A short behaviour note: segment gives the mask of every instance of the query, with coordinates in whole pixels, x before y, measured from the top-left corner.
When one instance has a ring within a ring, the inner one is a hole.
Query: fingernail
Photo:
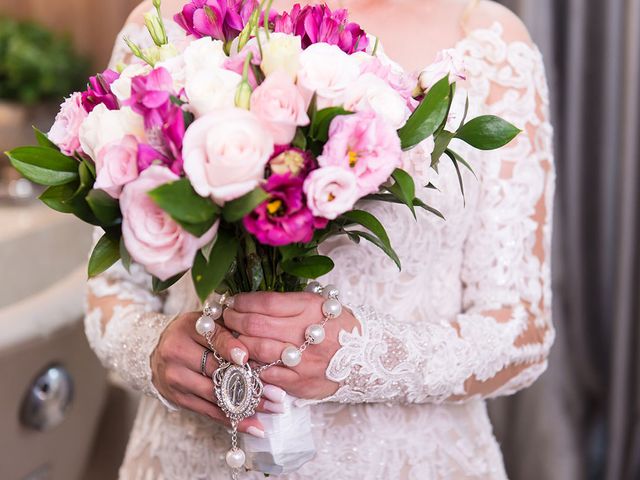
[[[265,432],[262,430],[254,426],[248,427],[247,432],[247,433],[255,437],[260,438],[265,438]]]
[[[237,347],[232,349],[230,353],[232,361],[236,364],[241,366],[244,365],[246,356],[246,352],[240,348]]]
[[[264,386],[263,396],[269,400],[276,403],[283,403],[286,397],[286,392],[282,389],[276,386],[268,384]]]
[[[285,404],[281,403],[275,403],[268,400],[264,402],[264,409],[269,412],[272,413],[285,414],[286,410]]]

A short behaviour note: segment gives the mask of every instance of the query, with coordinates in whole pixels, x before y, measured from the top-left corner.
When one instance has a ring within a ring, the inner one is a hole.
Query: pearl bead
[[[288,367],[294,367],[300,364],[302,357],[302,355],[299,349],[293,346],[289,346],[284,349],[281,355],[281,359],[284,365]]]
[[[201,336],[205,336],[207,333],[215,331],[216,325],[213,318],[209,316],[201,316],[197,321],[195,326],[196,330]]]
[[[331,317],[332,318],[340,316],[342,312],[342,306],[340,302],[334,298],[326,299],[322,305],[322,310],[323,314],[327,317]]]
[[[337,298],[339,295],[339,289],[334,285],[330,284],[330,285],[325,286],[322,292],[323,297],[328,299],[331,298]]]
[[[322,287],[320,283],[316,281],[312,281],[305,287],[304,291],[307,292],[317,294],[321,293]]]
[[[209,307],[209,315],[214,319],[212,320],[217,320],[221,318],[223,313],[223,306],[218,303],[212,303]]]
[[[319,344],[323,342],[325,338],[325,329],[321,325],[317,324],[313,324],[308,326],[305,332],[305,339],[309,341],[312,344]]]
[[[245,454],[241,449],[232,449],[227,452],[226,457],[226,461],[229,466],[234,469],[241,468],[244,464],[246,459]]]

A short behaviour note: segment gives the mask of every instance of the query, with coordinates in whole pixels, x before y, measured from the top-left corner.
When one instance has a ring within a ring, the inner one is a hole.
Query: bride
[[[338,267],[323,282],[338,285],[347,310],[327,325],[327,341],[309,348],[298,368],[275,367],[262,372],[266,388],[258,411],[281,414],[286,394],[312,401],[312,426],[317,456],[287,479],[506,479],[501,452],[492,432],[485,405],[486,398],[511,394],[530,385],[544,371],[554,332],[550,316],[550,232],[554,178],[547,88],[541,55],[516,16],[493,2],[458,0],[335,0],[329,6],[350,8],[351,18],[382,39],[387,54],[411,71],[430,63],[441,49],[452,48],[465,58],[468,78],[459,85],[471,96],[472,116],[487,113],[499,115],[524,130],[507,148],[494,152],[463,151],[479,178],[465,172],[466,206],[459,193],[455,171],[444,164],[432,181],[440,190],[424,189],[418,195],[445,214],[446,222],[424,213],[417,223],[405,210],[386,203],[374,206],[375,214],[386,225],[404,266],[402,273],[373,247],[336,242],[322,246]],[[104,364],[134,388],[144,392],[120,474],[121,479],[228,479],[225,457],[229,443],[226,418],[214,402],[210,380],[201,375],[201,361],[206,344],[194,329],[200,306],[188,279],[176,284],[163,297],[152,294],[148,275],[134,265],[130,274],[118,265],[88,283],[86,330],[91,345]],[[221,355],[237,363],[275,361],[287,343],[301,344],[306,326],[319,321],[321,300],[304,293],[276,294],[240,294],[217,330],[215,344]],[[147,1],[134,11],[122,33],[138,41],[142,34],[143,13],[152,6]],[[239,430],[255,437],[269,436],[270,432],[255,416],[242,422]],[[163,5],[167,19],[179,10],[184,0],[174,0]],[[115,65],[128,54],[120,37],[111,64]],[[218,365],[209,354],[204,369],[209,376]],[[261,473],[251,472],[240,476],[249,479],[265,478]],[[171,21],[169,34],[179,38],[180,30]],[[284,0],[273,5],[278,11],[291,7]]]

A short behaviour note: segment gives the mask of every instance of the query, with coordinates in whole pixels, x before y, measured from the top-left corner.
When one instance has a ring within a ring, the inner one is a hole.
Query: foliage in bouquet
[[[69,39],[57,37],[44,28],[34,23],[18,21],[0,16],[0,98],[30,104],[40,101],[60,98],[76,89],[80,88],[85,80],[88,69],[87,61],[75,53]]]
[[[116,71],[108,70],[91,78],[87,89],[67,98],[48,136],[36,131],[39,147],[20,147],[8,153],[14,166],[26,177],[48,187],[40,199],[51,208],[74,215],[105,230],[89,260],[89,276],[100,274],[120,259],[127,268],[133,260],[153,275],[155,291],[165,290],[190,271],[196,291],[203,301],[215,290],[231,292],[263,290],[296,291],[309,279],[320,277],[333,269],[333,260],[319,253],[319,246],[330,237],[344,236],[356,243],[371,242],[401,268],[401,263],[381,222],[365,209],[368,202],[388,202],[405,205],[417,219],[416,208],[443,216],[416,196],[416,174],[403,168],[405,155],[417,148],[425,151],[426,168],[436,170],[442,158],[453,162],[464,196],[461,169],[472,167],[449,146],[455,138],[479,149],[498,149],[512,140],[520,130],[496,116],[482,116],[467,121],[468,102],[453,129],[451,119],[457,81],[465,75],[453,52],[445,52],[416,79],[379,52],[378,42],[349,21],[345,10],[331,11],[327,6],[297,6],[282,15],[271,11],[269,2],[226,0],[192,0],[174,18],[190,36],[187,45],[175,46],[167,36],[157,0],[145,20],[156,47],[144,50],[128,41],[136,60]]]

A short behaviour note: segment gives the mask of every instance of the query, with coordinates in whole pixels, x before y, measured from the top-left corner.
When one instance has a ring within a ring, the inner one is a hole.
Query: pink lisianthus
[[[325,43],[336,45],[342,50],[349,54],[359,51],[366,51],[369,43],[367,35],[359,25],[348,21],[348,13],[346,9],[340,9],[333,12],[325,5],[309,5],[302,7],[297,3],[289,13],[285,12],[274,18],[274,31],[300,36],[302,40],[302,49],[316,43]]]
[[[82,93],[82,103],[84,108],[87,112],[91,112],[98,104],[103,104],[110,110],[115,110],[119,108],[119,103],[117,97],[111,92],[111,86],[121,75],[113,70],[108,69],[100,74],[90,77],[89,82],[88,89]]]
[[[232,40],[238,36],[248,21],[253,11],[258,5],[257,0],[192,0],[183,7],[182,11],[174,16],[174,21],[189,34],[197,38],[208,36],[226,42]]]
[[[84,120],[88,115],[82,104],[82,93],[76,92],[66,99],[55,119],[55,121],[47,136],[52,142],[58,146],[63,154],[70,156],[81,149],[79,136],[80,128]]]
[[[412,97],[418,80],[412,75],[405,73],[399,66],[396,70],[391,64],[385,64],[377,57],[367,55],[367,59],[361,65],[361,74],[371,73],[388,83],[406,102],[407,106],[413,111],[417,106],[419,102]]]
[[[310,120],[306,112],[306,101],[288,74],[282,71],[276,71],[271,75],[259,86],[255,90],[251,96],[250,103],[250,109],[263,123],[273,137],[275,144],[280,145],[288,144],[293,141],[298,126],[305,126],[309,124]]]
[[[148,272],[162,280],[166,280],[191,268],[197,251],[212,240],[217,232],[217,223],[200,238],[193,236],[180,226],[149,197],[148,192],[159,186],[179,179],[179,177],[163,166],[155,165],[142,172],[138,178],[124,187],[119,201],[123,216],[122,233],[125,245],[133,260],[145,267]]]
[[[131,135],[127,135],[119,141],[112,142],[106,145],[99,151],[95,161],[96,169],[96,181],[94,185],[95,189],[101,189],[108,193],[112,198],[119,198],[123,186],[134,180],[138,177],[137,157],[138,153],[138,142],[135,136]]]
[[[322,155],[318,157],[318,162],[321,167],[336,166],[352,171],[357,179],[359,197],[372,193],[377,192],[381,184],[388,180],[393,171],[400,166],[402,150],[400,140],[395,129],[386,121],[369,109],[355,114],[338,116],[332,121],[329,131],[329,139],[324,147]]]
[[[359,197],[357,183],[357,179],[353,172],[337,166],[328,166],[313,170],[304,183],[304,191],[307,197],[307,204],[312,213],[316,216],[331,220],[352,209]]]
[[[155,127],[161,126],[172,104],[170,99],[173,89],[173,80],[169,72],[164,67],[159,67],[147,74],[133,77],[131,83],[131,96],[124,104],[130,106],[133,111],[143,116],[145,123],[145,128],[149,129]]]
[[[303,178],[289,174],[270,176],[264,188],[270,196],[250,214],[243,219],[246,230],[255,235],[260,243],[273,246],[281,246],[299,242],[307,242],[311,241],[315,229],[324,228],[328,220],[315,217],[305,204],[303,190]]]

